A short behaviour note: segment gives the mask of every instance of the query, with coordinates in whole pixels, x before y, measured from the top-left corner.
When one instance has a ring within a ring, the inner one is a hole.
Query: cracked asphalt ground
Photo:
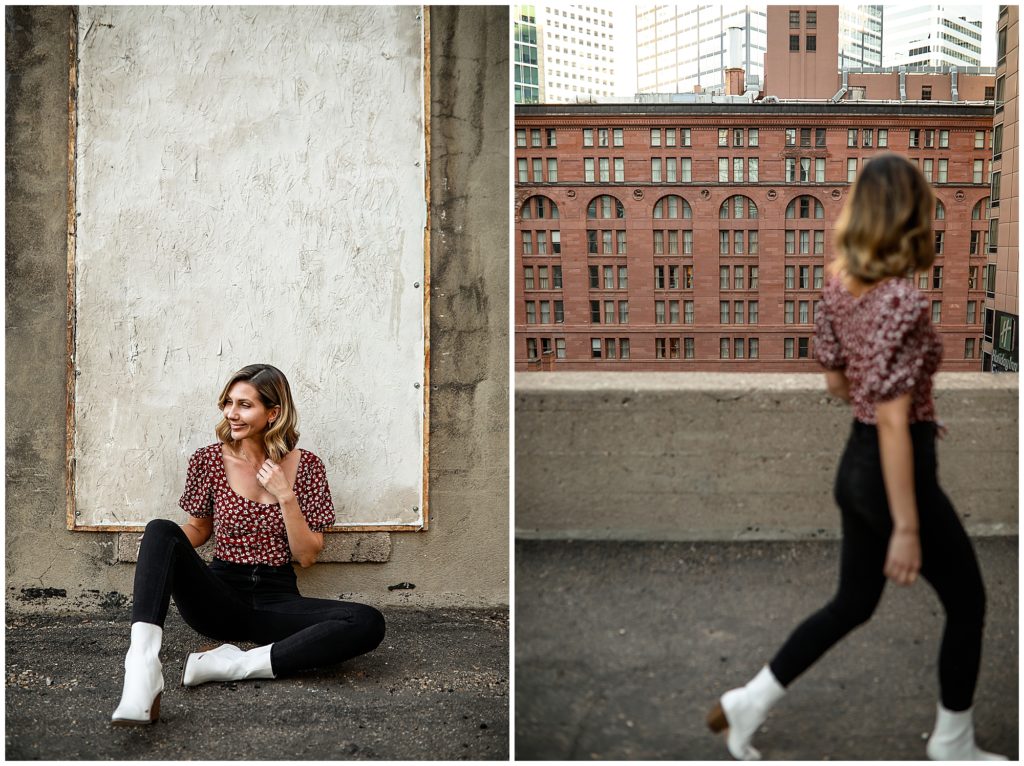
[[[799,622],[831,597],[837,580],[838,542],[646,543],[516,541],[516,757],[522,759],[644,759],[729,760],[723,740],[709,733],[703,719],[721,693],[752,678]],[[925,737],[933,725],[937,695],[937,655],[943,622],[942,606],[926,583],[907,588],[888,586],[873,620],[852,633],[795,682],[786,696],[773,710],[754,741],[766,760],[924,760]],[[982,747],[1017,758],[1018,750],[1018,539],[1005,537],[974,540],[987,589],[987,618],[981,671],[975,702],[977,738]]]
[[[165,683],[159,723],[151,726],[123,728],[109,726],[110,716],[120,696],[130,623],[127,609],[89,614],[7,614],[6,647],[6,758],[20,760],[191,760],[337,760],[341,759],[432,760],[507,760],[509,756],[508,614],[503,610],[386,610],[389,632],[376,652],[352,660],[335,669],[280,680],[213,683],[190,689],[178,686],[184,654],[209,641],[184,624],[173,607],[169,612],[162,653]]]

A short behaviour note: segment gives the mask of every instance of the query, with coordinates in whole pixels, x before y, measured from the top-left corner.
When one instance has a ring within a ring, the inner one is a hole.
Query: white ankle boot
[[[753,736],[766,718],[770,708],[784,695],[785,690],[775,678],[767,664],[746,686],[726,692],[708,716],[708,725],[716,733],[728,728],[726,739],[728,749],[731,755],[738,760],[760,760],[761,754],[750,743]]]
[[[210,651],[189,654],[186,659],[182,679],[182,686],[195,686],[212,681],[225,681],[255,679],[271,679],[275,677],[272,671],[270,655],[272,645],[261,646],[246,652],[231,644],[224,644]]]
[[[112,716],[112,725],[141,725],[153,723],[159,718],[160,698],[164,685],[159,654],[162,638],[162,627],[153,624],[136,622],[131,627],[131,642],[124,661],[125,673],[122,697]]]
[[[939,704],[937,708],[937,716],[934,730],[927,744],[927,755],[930,760],[953,760],[960,761],[983,760],[1006,760],[1006,756],[990,753],[979,748],[975,742],[973,723],[972,710],[960,711],[950,711]]]

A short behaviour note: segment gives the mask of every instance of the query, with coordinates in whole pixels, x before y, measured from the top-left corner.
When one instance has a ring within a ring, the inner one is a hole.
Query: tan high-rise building
[[[828,99],[836,93],[839,50],[839,7],[835,5],[803,6],[772,5],[768,9],[768,43],[765,58],[765,93],[781,99]]]
[[[992,154],[989,229],[989,260],[985,282],[987,296],[985,312],[985,334],[983,342],[983,368],[994,371],[1018,371],[1019,323],[1018,290],[1019,189],[1018,184],[1019,151],[1018,142],[1018,96],[1019,6],[1004,6],[1000,7],[997,25],[998,44],[995,95],[996,101],[992,137]]]

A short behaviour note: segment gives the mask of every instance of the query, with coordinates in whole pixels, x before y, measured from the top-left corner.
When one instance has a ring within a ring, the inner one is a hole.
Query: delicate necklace
[[[238,457],[240,457],[253,469],[255,473],[259,472],[260,468],[258,464],[252,461],[241,447],[239,447],[236,452]]]

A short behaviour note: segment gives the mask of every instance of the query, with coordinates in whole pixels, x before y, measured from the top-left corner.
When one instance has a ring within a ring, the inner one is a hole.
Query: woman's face
[[[230,388],[223,407],[223,415],[230,425],[232,439],[236,441],[245,438],[259,435],[266,430],[271,417],[276,417],[279,407],[269,408],[264,406],[255,387],[247,382],[239,381]]]

